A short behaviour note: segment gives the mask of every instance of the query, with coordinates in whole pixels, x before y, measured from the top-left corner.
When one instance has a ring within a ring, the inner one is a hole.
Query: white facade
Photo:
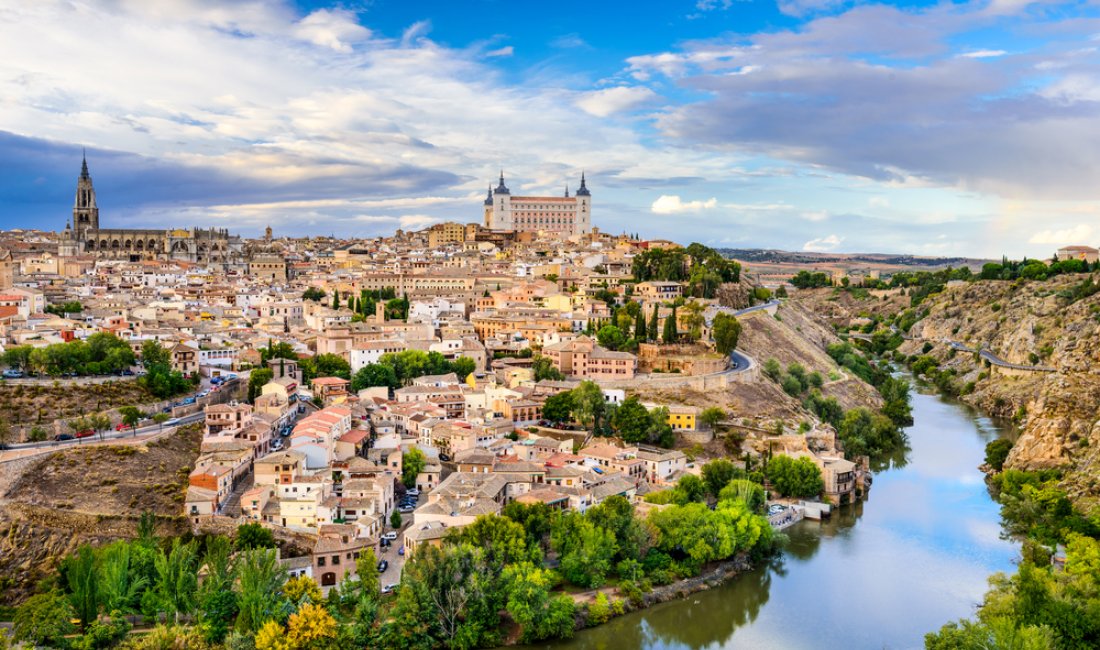
[[[499,184],[495,189],[491,189],[484,202],[484,226],[492,230],[554,232],[566,236],[588,234],[592,233],[591,216],[591,198],[582,173],[581,184],[575,196],[570,197],[567,188],[564,196],[557,197],[541,196],[513,196],[505,185],[502,172]]]

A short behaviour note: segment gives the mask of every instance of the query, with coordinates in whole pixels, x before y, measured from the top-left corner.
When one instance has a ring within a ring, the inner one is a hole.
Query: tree
[[[985,463],[996,471],[1001,471],[1008,456],[1013,446],[1013,441],[1006,439],[1000,438],[992,441],[985,446]]]
[[[551,533],[551,545],[559,553],[561,574],[572,584],[587,588],[596,588],[603,585],[607,575],[611,572],[612,561],[618,550],[614,534],[610,531],[596,525],[587,518],[577,512],[568,512],[559,517]]]
[[[573,412],[579,422],[584,426],[591,429],[598,436],[601,420],[606,410],[606,401],[599,385],[587,379],[572,390]]]
[[[529,545],[541,547],[545,547],[545,542],[551,531],[553,514],[548,506],[544,503],[539,502],[528,504],[512,501],[503,508],[502,515],[522,525],[528,537]]]
[[[75,615],[68,598],[58,590],[33,595],[17,608],[13,621],[15,639],[22,640],[37,646],[52,648],[66,648],[65,636],[75,631],[71,620]]]
[[[456,374],[459,379],[463,381],[472,373],[476,370],[476,362],[471,358],[463,356],[459,356],[455,360],[451,362],[451,370]]]
[[[685,474],[678,480],[676,489],[683,494],[687,502],[703,502],[708,491],[707,484],[704,480],[692,474]]]
[[[264,364],[273,359],[281,359],[298,360],[298,355],[291,344],[286,342],[281,341],[276,343],[269,339],[267,346],[260,349],[261,359]]]
[[[626,339],[621,329],[613,325],[606,325],[599,330],[597,334],[597,340],[600,345],[611,350],[616,351],[624,346]]]
[[[173,615],[177,623],[180,615],[192,612],[196,604],[197,586],[197,556],[195,543],[182,543],[176,538],[170,551],[157,557],[155,564],[156,578],[153,588],[161,611]]]
[[[269,368],[260,368],[251,370],[249,377],[248,392],[248,398],[249,402],[254,402],[257,397],[261,395],[263,386],[273,380],[274,376],[273,370]]]
[[[676,308],[674,306],[670,315],[665,320],[662,335],[662,342],[666,344],[670,344],[674,343],[678,340]]]
[[[657,341],[658,333],[658,324],[659,320],[658,311],[658,304],[655,303],[648,323],[647,332],[647,338],[651,341]]]
[[[633,395],[622,402],[613,414],[611,423],[625,442],[633,444],[647,441],[653,425],[653,420],[648,410],[641,403],[638,397]]]
[[[514,621],[522,627],[520,642],[530,643],[550,638],[571,638],[574,628],[574,604],[571,597],[564,595],[551,598],[550,591],[554,584],[551,572],[530,562],[524,562],[507,566],[501,577],[505,584],[506,600],[505,608]]]
[[[341,305],[339,291],[334,289],[332,298],[331,308],[335,310],[339,310]]]
[[[317,604],[322,602],[324,597],[319,586],[315,580],[308,576],[303,575],[293,577],[287,580],[283,587],[283,593],[293,607],[299,608],[305,604],[312,603]]]
[[[736,349],[742,329],[740,322],[732,315],[721,312],[714,317],[712,324],[712,337],[714,340],[716,349],[720,354],[728,355]]]
[[[158,425],[158,430],[162,429],[164,423],[171,419],[171,415],[169,413],[159,412],[152,416],[153,421]]]
[[[698,301],[693,300],[685,304],[684,309],[687,314],[686,323],[688,327],[688,337],[691,342],[696,342],[702,337],[702,328],[705,323],[704,311],[706,307]]]
[[[408,488],[413,488],[417,486],[416,479],[423,470],[426,464],[426,458],[423,452],[417,447],[413,447],[402,455],[402,482]]]
[[[267,621],[285,616],[285,599],[282,594],[282,588],[287,578],[285,567],[278,560],[276,551],[272,549],[257,549],[242,552],[238,570],[239,608],[240,612],[236,620],[236,628],[243,632],[255,632]]]
[[[706,407],[699,415],[699,421],[709,428],[713,429],[727,418],[726,412],[721,407]]]
[[[235,543],[237,550],[246,550],[262,548],[275,548],[275,542],[273,532],[257,522],[253,522],[239,525],[237,529]]]
[[[351,386],[352,392],[357,392],[365,388],[379,386],[383,386],[393,389],[400,387],[400,383],[392,366],[380,363],[364,365],[352,378]]]
[[[140,410],[134,406],[124,406],[119,408],[119,412],[122,416],[122,423],[131,428],[132,431],[136,431],[136,425],[142,419],[142,414]]]
[[[564,380],[564,375],[556,368],[548,357],[538,356],[533,359],[532,366],[535,381],[551,380],[556,381]]]
[[[320,650],[339,647],[338,640],[338,626],[331,614],[321,604],[307,603],[289,617],[286,634],[286,643],[289,650]],[[262,650],[258,642],[256,650]]]
[[[633,336],[638,341],[643,341],[647,340],[648,336],[646,321],[644,314],[640,307],[639,308],[635,317]]]
[[[542,413],[543,418],[551,422],[568,422],[571,420],[574,407],[574,403],[572,391],[565,391],[549,396],[544,403]]]
[[[62,570],[70,591],[69,597],[74,611],[79,619],[81,629],[86,630],[91,622],[98,617],[100,601],[99,584],[99,575],[97,570],[95,553],[89,545],[85,544],[80,546],[76,553],[67,557],[63,563]]]
[[[302,299],[319,302],[326,297],[326,293],[324,290],[317,287],[309,287],[303,292]]]
[[[771,459],[766,468],[766,473],[769,481],[776,492],[782,496],[801,497],[816,497],[824,490],[824,484],[820,470],[809,457],[803,456],[795,459],[785,455],[781,455]]]
[[[307,383],[318,377],[337,377],[350,380],[351,376],[350,366],[347,360],[337,354],[321,354],[311,359],[301,359],[300,364],[303,375],[303,381]]]
[[[733,463],[725,459],[717,459],[704,464],[702,468],[702,477],[710,494],[716,498],[718,497],[722,489],[726,487],[731,481],[744,475],[743,471],[733,465]]]
[[[222,643],[229,632],[231,623],[238,613],[238,594],[233,588],[236,582],[237,572],[236,558],[232,553],[232,545],[229,538],[220,535],[208,539],[202,563],[205,568],[206,574],[199,589],[197,601],[200,612],[199,621],[203,636],[210,643]]]
[[[762,485],[748,479],[734,478],[719,493],[718,498],[720,502],[737,500],[743,503],[751,512],[759,514],[763,513],[766,503],[766,496]]]
[[[398,530],[402,524],[402,517],[400,512],[396,509],[391,512],[390,519],[390,525],[394,530]]]
[[[103,548],[99,554],[99,596],[105,611],[109,613],[117,611],[125,613],[134,611],[140,594],[146,587],[148,582],[145,576],[139,573],[131,560],[132,554],[131,543],[120,541]]]

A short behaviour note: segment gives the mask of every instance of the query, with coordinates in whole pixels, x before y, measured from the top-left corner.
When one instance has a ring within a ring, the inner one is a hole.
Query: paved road
[[[761,304],[739,310],[736,310],[731,313],[735,316],[742,316],[757,311],[765,310],[780,304],[780,300],[774,299]]]
[[[753,366],[754,362],[751,357],[741,352],[735,350],[730,353],[730,367],[727,372],[731,374],[735,374],[747,371]]]
[[[101,440],[124,439],[139,437],[144,435],[157,433],[166,428],[156,424],[152,424],[138,428],[134,432],[129,429],[122,431],[116,431],[112,430],[90,438],[60,441],[50,440],[39,442],[17,443],[9,447],[14,450],[53,447],[59,448],[83,444],[85,441],[96,442]],[[179,426],[203,420],[205,415],[201,412],[179,418]]]
[[[1055,368],[1047,366],[1029,365],[1011,363],[1003,360],[995,355],[987,349],[983,347],[979,353],[980,357],[988,362],[992,365],[1012,369],[1037,372],[1056,372]]]

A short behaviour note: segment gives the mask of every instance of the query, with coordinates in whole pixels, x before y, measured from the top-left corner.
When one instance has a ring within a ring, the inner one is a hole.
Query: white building
[[[552,232],[567,236],[592,233],[591,216],[591,196],[582,173],[580,187],[571,198],[567,189],[563,197],[512,196],[504,181],[502,171],[498,187],[490,190],[484,202],[484,226],[492,230],[546,232]]]

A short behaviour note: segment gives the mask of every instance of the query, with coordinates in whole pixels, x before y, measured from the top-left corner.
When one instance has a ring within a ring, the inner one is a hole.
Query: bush
[[[991,441],[986,445],[985,452],[985,463],[996,471],[1001,471],[1009,453],[1013,446],[1012,441],[1002,438]]]

